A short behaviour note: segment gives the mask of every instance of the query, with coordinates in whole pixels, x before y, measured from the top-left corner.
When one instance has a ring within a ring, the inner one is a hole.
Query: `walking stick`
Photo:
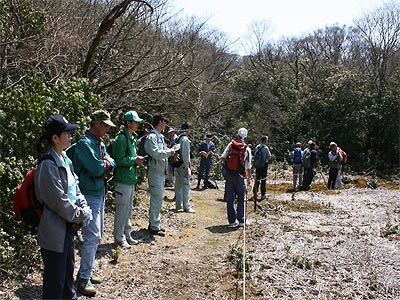
[[[322,168],[323,167],[319,168],[318,169],[323,179],[325,186],[327,185],[325,178],[322,172]]]

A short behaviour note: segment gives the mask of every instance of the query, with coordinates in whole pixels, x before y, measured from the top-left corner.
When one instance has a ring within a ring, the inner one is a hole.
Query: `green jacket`
[[[115,182],[125,184],[136,184],[138,176],[137,169],[136,161],[137,153],[137,138],[138,136],[136,132],[133,132],[132,138],[129,137],[129,134],[126,128],[124,128],[123,133],[119,134],[112,142],[112,148],[113,156],[115,160],[117,168],[114,174],[114,178]]]
[[[76,145],[73,158],[73,164],[75,171],[79,178],[79,184],[82,194],[89,195],[101,196],[105,194],[106,182],[106,173],[113,170],[115,166],[114,160],[110,160],[111,168],[106,172],[107,164],[103,157],[108,156],[105,146],[101,139],[98,139],[88,130],[82,138],[80,138]]]

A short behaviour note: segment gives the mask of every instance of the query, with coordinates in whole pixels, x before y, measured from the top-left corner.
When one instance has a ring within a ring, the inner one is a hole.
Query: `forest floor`
[[[400,204],[399,181],[381,181],[371,178],[354,178],[342,190],[327,191],[321,179],[315,183],[310,191],[291,193],[291,183],[283,177],[279,178],[271,174],[267,182],[268,198],[258,203],[255,211],[252,199],[247,202],[247,224],[245,228],[229,228],[226,213],[226,204],[223,200],[224,190],[223,182],[219,182],[219,189],[191,190],[191,202],[196,214],[175,211],[174,193],[172,188],[166,188],[162,216],[162,227],[166,229],[166,237],[152,236],[146,231],[149,199],[145,183],[138,187],[137,198],[141,200],[134,208],[132,219],[133,225],[133,236],[141,243],[128,249],[117,249],[113,243],[113,209],[106,210],[104,236],[98,251],[94,269],[95,273],[103,278],[103,282],[97,286],[98,292],[94,299],[242,299],[244,286],[246,299],[400,299],[400,233],[399,228]],[[1,299],[41,299],[41,276],[37,272],[18,283],[14,283],[0,295]],[[245,244],[246,271],[245,286],[242,274],[242,255]],[[80,261],[78,242],[76,260],[76,271]],[[79,299],[87,299],[81,295]]]

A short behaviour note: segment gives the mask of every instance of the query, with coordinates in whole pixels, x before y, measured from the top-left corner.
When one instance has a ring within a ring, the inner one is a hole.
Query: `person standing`
[[[261,143],[256,147],[254,156],[255,160],[254,164],[256,168],[256,178],[254,184],[253,191],[253,195],[255,201],[257,199],[258,189],[261,181],[261,200],[266,199],[266,182],[268,167],[268,163],[272,157],[270,151],[268,147],[268,136],[261,136]]]
[[[337,144],[335,142],[331,142],[330,145],[330,150],[328,153],[329,165],[330,169],[329,172],[328,185],[328,189],[334,189],[341,165],[343,158],[337,148]]]
[[[174,185],[174,169],[169,160],[167,171],[166,181],[165,186],[168,187],[173,187]],[[169,145],[168,143],[169,148],[172,148],[176,143],[177,136],[176,132],[174,128],[170,127],[168,131],[169,137]]]
[[[207,184],[209,177],[211,167],[212,163],[212,158],[215,153],[215,146],[213,142],[212,141],[212,137],[213,137],[211,133],[207,133],[205,141],[202,142],[199,147],[199,151],[198,151],[201,156],[201,159],[198,174],[198,180],[197,187],[195,188],[199,189],[200,187],[201,179],[203,179],[203,172],[204,174],[204,188],[207,188]]]
[[[191,207],[189,202],[190,194],[191,168],[190,170],[190,156],[191,142],[188,137],[190,133],[190,124],[184,122],[181,127],[181,133],[177,139],[177,144],[181,145],[179,151],[181,156],[182,162],[181,166],[175,168],[175,175],[176,179],[175,186],[175,192],[176,210],[181,210],[183,205],[184,212],[195,213],[195,210]]]
[[[302,144],[299,142],[297,142],[293,152],[293,190],[296,191],[297,184],[297,180],[299,177],[299,187],[301,187],[303,183],[303,175],[302,156],[303,156],[302,149]]]
[[[138,117],[137,111],[129,111],[124,116],[124,129],[114,140],[112,144],[113,156],[116,163],[116,168],[114,172],[114,181],[116,182],[115,191],[115,197],[116,203],[114,219],[114,240],[116,244],[122,248],[130,248],[130,245],[135,245],[139,243],[131,237],[131,217],[135,191],[135,187],[138,177],[137,166],[143,165],[144,157],[138,156],[136,152],[138,136],[136,132],[140,123],[144,120]]]
[[[80,293],[86,296],[92,296],[96,294],[96,289],[91,283],[99,283],[100,279],[92,274],[92,270],[94,263],[95,255],[103,233],[105,196],[106,188],[106,174],[113,171],[115,167],[115,162],[106,151],[102,138],[107,132],[110,126],[116,126],[110,119],[110,114],[104,110],[99,110],[94,112],[91,118],[90,128],[86,132],[84,136],[76,143],[76,147],[73,156],[73,164],[80,181],[79,186],[86,199],[88,204],[92,211],[93,218],[87,225],[82,228],[82,236],[83,240],[81,252],[81,262],[78,274],[77,289]]]
[[[44,264],[43,283],[43,299],[77,299],[77,295],[73,285],[73,276],[75,260],[74,256],[75,252],[74,234],[81,225],[89,222],[92,217],[91,211],[77,184],[77,179],[71,162],[64,151],[71,143],[71,132],[77,129],[78,125],[69,123],[61,114],[50,117],[43,126],[43,135],[39,138],[36,146],[39,153],[45,153],[43,139],[47,140],[49,146],[47,152],[38,162],[38,166],[34,173],[34,183],[36,196],[44,206],[39,225],[37,240],[41,250],[42,259]]]
[[[165,230],[160,227],[161,214],[162,203],[164,190],[166,171],[168,164],[168,157],[175,155],[175,150],[167,148],[162,133],[165,129],[168,119],[161,114],[154,115],[152,124],[154,128],[147,136],[144,147],[146,152],[151,158],[148,164],[148,181],[150,196],[149,221],[148,231],[154,235],[165,236]]]
[[[314,176],[314,169],[317,165],[318,161],[318,155],[316,150],[316,145],[311,139],[308,143],[308,147],[304,150],[303,154],[303,158],[302,162],[304,175],[303,176],[303,184],[301,189],[304,190],[309,190]]]
[[[238,131],[238,135],[236,139],[229,143],[221,157],[223,163],[226,167],[226,176],[225,189],[227,201],[227,211],[229,226],[236,226],[236,220],[240,221],[238,226],[243,227],[245,223],[245,213],[244,198],[246,191],[246,184],[245,179],[247,176],[247,185],[250,185],[251,169],[251,149],[245,144],[244,140],[247,136],[248,131],[244,128],[240,128]],[[234,203],[235,201],[235,195],[237,198],[237,206],[236,209]]]

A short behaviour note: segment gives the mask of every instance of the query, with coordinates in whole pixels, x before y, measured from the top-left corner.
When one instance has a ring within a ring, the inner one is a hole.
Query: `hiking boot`
[[[124,240],[120,242],[116,242],[116,245],[120,247],[122,249],[128,249],[132,246],[125,240]]]
[[[244,221],[238,223],[240,224],[237,226],[242,227],[244,227],[246,223],[247,226],[247,222],[242,222]]]
[[[90,280],[90,279],[79,278],[77,282],[77,290],[80,294],[90,297],[95,295],[97,291],[95,287],[92,284]]]
[[[139,244],[139,241],[138,241],[134,239],[130,236],[126,237],[126,240],[129,245],[135,245]]]
[[[103,281],[102,280],[100,277],[93,274],[92,274],[90,278],[91,283],[94,284],[99,284]]]
[[[99,284],[103,281],[102,280],[99,276],[97,276],[94,274],[92,274],[90,278],[91,283],[94,284]],[[79,281],[80,276],[79,272],[78,272],[76,280]]]
[[[150,234],[155,235],[161,236],[165,236],[165,230],[154,230],[149,227],[148,230]]]
[[[193,208],[189,207],[188,209],[184,209],[185,212],[190,213],[196,213],[196,212]]]

